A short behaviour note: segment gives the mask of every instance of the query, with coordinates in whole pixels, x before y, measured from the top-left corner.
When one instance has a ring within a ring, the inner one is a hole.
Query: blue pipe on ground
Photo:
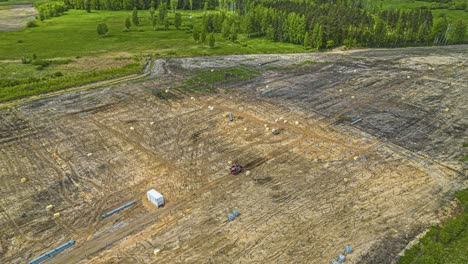
[[[136,201],[132,201],[128,203],[109,212],[102,215],[102,218],[104,218],[108,217],[113,214],[118,212],[136,203],[134,202]]]
[[[46,253],[45,253],[37,258],[34,259],[28,262],[28,264],[38,264],[52,257],[70,247],[74,245],[75,244],[75,240],[71,240],[66,243]]]

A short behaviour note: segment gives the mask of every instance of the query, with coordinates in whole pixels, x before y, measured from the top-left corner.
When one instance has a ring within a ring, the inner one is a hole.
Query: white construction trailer
[[[164,206],[164,199],[163,195],[156,191],[157,190],[152,189],[148,191],[147,192],[147,199],[152,203],[158,207]]]

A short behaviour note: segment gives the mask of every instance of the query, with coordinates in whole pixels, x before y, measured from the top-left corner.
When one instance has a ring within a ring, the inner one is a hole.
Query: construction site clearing
[[[346,254],[346,263],[393,263],[409,242],[431,225],[443,221],[461,209],[452,194],[468,185],[464,161],[467,124],[467,45],[456,46],[298,54],[252,55],[159,59],[153,60],[151,73],[143,79],[91,90],[66,93],[0,110],[0,263],[25,263],[61,245],[69,247],[49,259],[49,263],[330,263],[349,245],[353,252]],[[147,192],[153,189],[164,196],[164,207],[159,207],[147,200]],[[102,215],[128,203],[126,207],[104,218]]]

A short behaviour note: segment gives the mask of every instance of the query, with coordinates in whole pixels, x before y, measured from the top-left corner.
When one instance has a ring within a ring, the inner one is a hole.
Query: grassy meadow
[[[202,12],[179,11],[182,15],[182,27],[177,31],[173,24],[173,14],[168,14],[172,24],[166,32],[161,24],[156,32],[153,28],[148,10],[139,11],[140,26],[130,26],[130,32],[125,32],[125,19],[131,15],[131,11],[93,11],[89,13],[83,10],[70,10],[60,16],[45,20],[41,22],[37,21],[38,26],[14,32],[0,32],[0,79],[21,84],[16,86],[0,88],[0,101],[10,100],[38,93],[46,92],[82,83],[108,78],[109,71],[115,72],[116,76],[132,73],[127,69],[132,68],[134,73],[141,71],[143,58],[148,56],[157,57],[195,56],[226,54],[269,53],[290,53],[307,51],[301,46],[285,43],[274,43],[263,38],[249,39],[239,34],[239,40],[235,42],[224,39],[217,33],[215,48],[210,48],[207,40],[205,44],[195,42],[192,37],[191,26],[194,22],[201,20]],[[107,36],[98,36],[96,26],[103,22],[107,23],[109,30]],[[39,61],[44,61],[49,65],[42,67],[34,63],[28,64],[23,64],[21,59],[32,60],[33,56]],[[91,73],[95,76],[91,80],[83,77]],[[52,79],[55,85],[43,86]],[[122,67],[128,67],[121,71],[115,70]],[[129,66],[140,63],[139,67]],[[61,78],[64,82],[61,86],[60,82]]]

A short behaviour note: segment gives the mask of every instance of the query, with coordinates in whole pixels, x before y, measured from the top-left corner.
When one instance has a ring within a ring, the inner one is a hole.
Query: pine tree
[[[215,44],[215,38],[214,33],[211,33],[210,36],[209,40],[209,44],[210,48],[214,48]]]
[[[132,17],[132,21],[135,26],[138,26],[139,24],[138,12],[136,7],[134,7],[133,10]]]
[[[176,13],[175,16],[174,24],[177,30],[179,30],[180,27],[182,23],[182,17],[180,13]]]
[[[227,19],[225,19],[222,25],[221,32],[223,38],[226,39],[229,37],[230,33],[230,26]]]
[[[206,35],[207,33],[205,28],[203,27],[201,31],[201,42],[204,43],[205,43],[206,39]]]
[[[169,19],[167,16],[164,20],[164,27],[166,31],[169,30],[170,22],[169,24]]]
[[[309,32],[306,32],[304,35],[304,37],[303,44],[305,48],[309,48],[310,46],[310,41]]]
[[[130,31],[131,24],[130,19],[128,16],[125,21],[125,25],[126,31]]]
[[[88,13],[92,12],[91,11],[91,1],[90,0],[86,0],[85,3],[85,8]]]
[[[172,13],[176,13],[175,12],[177,8],[178,2],[178,0],[170,0],[170,2]]]
[[[321,25],[317,23],[314,27],[312,35],[312,40],[313,46],[314,48],[319,49],[323,47],[323,34],[322,27]]]
[[[155,11],[154,7],[150,7],[149,11],[151,20],[153,20],[155,12]]]
[[[157,17],[153,17],[152,23],[153,29],[154,30],[156,31],[158,26],[158,18]]]
[[[193,30],[193,39],[197,42],[199,41],[200,37],[200,36],[199,32],[198,27],[194,27]]]
[[[158,8],[160,22],[163,22],[167,15],[167,4],[164,2],[160,4]]]

